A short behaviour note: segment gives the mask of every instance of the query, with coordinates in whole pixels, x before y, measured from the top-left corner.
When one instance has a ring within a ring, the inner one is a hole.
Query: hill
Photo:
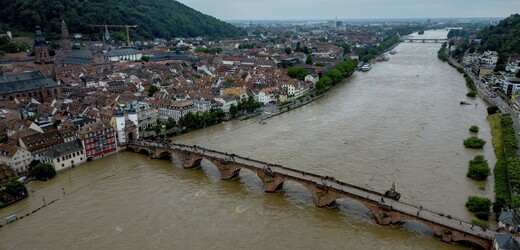
[[[482,39],[479,51],[483,52],[489,50],[499,52],[499,59],[496,70],[503,70],[508,59],[510,53],[520,53],[520,14],[515,14],[502,20],[496,26],[487,26],[480,31],[479,36]]]
[[[1,0],[0,5],[0,32],[8,29],[21,31],[34,32],[36,25],[40,25],[49,38],[59,38],[61,20],[67,22],[70,33],[78,33],[90,35],[92,39],[99,39],[102,33],[101,28],[90,27],[91,24],[138,25],[131,33],[132,39],[139,39],[185,37],[205,36],[210,37],[236,37],[245,33],[236,27],[208,15],[203,14],[175,0],[92,0],[88,1],[82,0]]]

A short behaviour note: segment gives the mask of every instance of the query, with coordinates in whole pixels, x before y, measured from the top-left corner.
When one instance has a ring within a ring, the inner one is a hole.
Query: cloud
[[[448,17],[505,17],[511,15],[513,10],[520,10],[520,0],[459,0],[455,1],[451,0],[352,0],[211,0],[179,0],[183,3],[201,12],[226,20],[291,19],[331,19],[336,16],[341,19],[388,18],[425,18]]]

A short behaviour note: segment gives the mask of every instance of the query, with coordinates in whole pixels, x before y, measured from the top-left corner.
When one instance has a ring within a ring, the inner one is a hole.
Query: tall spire
[[[40,26],[36,26],[36,35],[34,41],[34,46],[36,63],[45,63],[49,62],[50,58],[47,46],[45,39],[42,34]]]
[[[66,21],[62,21],[61,26],[61,41],[62,49],[65,51],[70,51],[71,49],[71,43],[69,37],[69,33],[68,28],[65,22]]]
[[[111,42],[110,34],[109,33],[107,24],[105,24],[105,30],[103,38],[104,39],[104,43],[106,44],[110,44]]]

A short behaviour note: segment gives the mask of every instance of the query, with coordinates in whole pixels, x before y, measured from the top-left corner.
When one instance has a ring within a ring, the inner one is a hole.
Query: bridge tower
[[[122,109],[118,108],[116,111],[116,123],[117,139],[119,144],[124,144],[126,143],[125,130],[125,117],[124,112]]]

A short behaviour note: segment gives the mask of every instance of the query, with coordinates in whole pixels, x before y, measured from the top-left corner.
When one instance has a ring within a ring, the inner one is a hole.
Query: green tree
[[[166,122],[165,125],[165,127],[167,130],[172,128],[176,125],[176,121],[171,117],[169,117]]]
[[[515,75],[516,78],[520,78],[520,69],[518,70],[517,71]]]
[[[482,139],[475,136],[471,136],[471,137],[465,140],[464,141],[464,146],[467,148],[483,148],[484,144],[485,146],[486,141]]]
[[[284,52],[288,55],[292,53],[291,48],[289,47],[285,47]]]
[[[479,132],[479,127],[476,125],[472,125],[469,129],[470,132],[477,133]]]
[[[151,84],[148,89],[148,96],[150,96],[150,97],[154,95],[154,93],[155,93],[160,90],[159,89],[159,88],[153,84]]]
[[[31,170],[31,175],[35,177],[37,179],[41,181],[46,181],[53,178],[56,174],[56,173],[55,169],[53,165],[49,163],[40,163]]]
[[[490,174],[490,169],[488,163],[485,159],[483,155],[476,155],[473,160],[469,161],[469,166],[467,176],[468,177],[474,180],[481,181],[486,179]]]
[[[238,109],[236,105],[232,104],[230,107],[229,111],[232,117],[235,118],[238,112]]]
[[[6,192],[16,198],[21,197],[27,195],[27,188],[26,188],[24,183],[16,179],[12,179],[6,184],[5,189]]]
[[[141,61],[146,62],[147,62],[151,59],[150,58],[149,56],[142,56],[141,59]]]
[[[471,212],[472,212],[480,219],[486,220],[489,218],[490,208],[492,204],[490,199],[483,197],[474,196],[470,196],[467,201],[465,205],[467,209]]]
[[[300,80],[304,80],[307,75],[308,75],[307,71],[303,68],[299,67],[289,67],[287,70],[287,75],[292,78],[296,78]]]
[[[42,162],[39,160],[32,160],[29,165],[29,168],[30,170]]]
[[[311,65],[313,64],[313,58],[311,54],[308,54],[306,58],[306,64]]]

